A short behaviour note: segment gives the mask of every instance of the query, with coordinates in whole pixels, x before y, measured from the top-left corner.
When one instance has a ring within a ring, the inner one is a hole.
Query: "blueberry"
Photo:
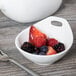
[[[46,55],[46,53],[44,52],[39,52],[39,55]]]
[[[46,53],[48,51],[48,47],[46,46],[42,46],[41,48],[40,46],[40,51]]]

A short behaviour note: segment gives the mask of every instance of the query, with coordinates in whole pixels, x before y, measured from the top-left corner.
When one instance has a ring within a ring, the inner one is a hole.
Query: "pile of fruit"
[[[29,41],[28,42],[24,42],[21,47],[21,49],[27,52],[38,55],[51,55],[61,52],[65,50],[65,48],[64,44],[60,42],[54,38],[50,38],[48,37],[43,33],[38,30],[35,26],[31,26],[30,28],[29,35]]]

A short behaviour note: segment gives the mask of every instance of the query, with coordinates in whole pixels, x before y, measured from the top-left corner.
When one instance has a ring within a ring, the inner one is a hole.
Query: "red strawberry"
[[[46,55],[52,55],[57,53],[52,47],[48,46],[48,50]]]
[[[53,38],[49,38],[47,41],[47,45],[52,47],[57,44],[58,44],[58,41],[57,40]]]
[[[31,26],[29,34],[29,41],[37,47],[42,47],[40,46],[46,45],[46,40],[47,38],[45,34],[41,32],[36,28],[33,26]]]

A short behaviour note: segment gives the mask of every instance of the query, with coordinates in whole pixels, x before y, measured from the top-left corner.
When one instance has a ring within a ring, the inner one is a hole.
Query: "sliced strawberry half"
[[[36,27],[32,26],[31,26],[29,34],[29,42],[30,42],[37,47],[42,47],[40,46],[46,45],[46,41],[47,37],[44,33],[40,32]]]
[[[48,50],[46,55],[52,55],[57,53],[52,47],[48,46]]]

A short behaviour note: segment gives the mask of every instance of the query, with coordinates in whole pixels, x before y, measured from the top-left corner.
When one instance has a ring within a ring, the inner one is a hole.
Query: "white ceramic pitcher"
[[[25,23],[26,22],[30,22],[39,20],[44,18],[52,14],[57,11],[57,10],[60,6],[62,2],[62,0],[0,0],[0,8],[3,13],[8,17],[16,21]]]

